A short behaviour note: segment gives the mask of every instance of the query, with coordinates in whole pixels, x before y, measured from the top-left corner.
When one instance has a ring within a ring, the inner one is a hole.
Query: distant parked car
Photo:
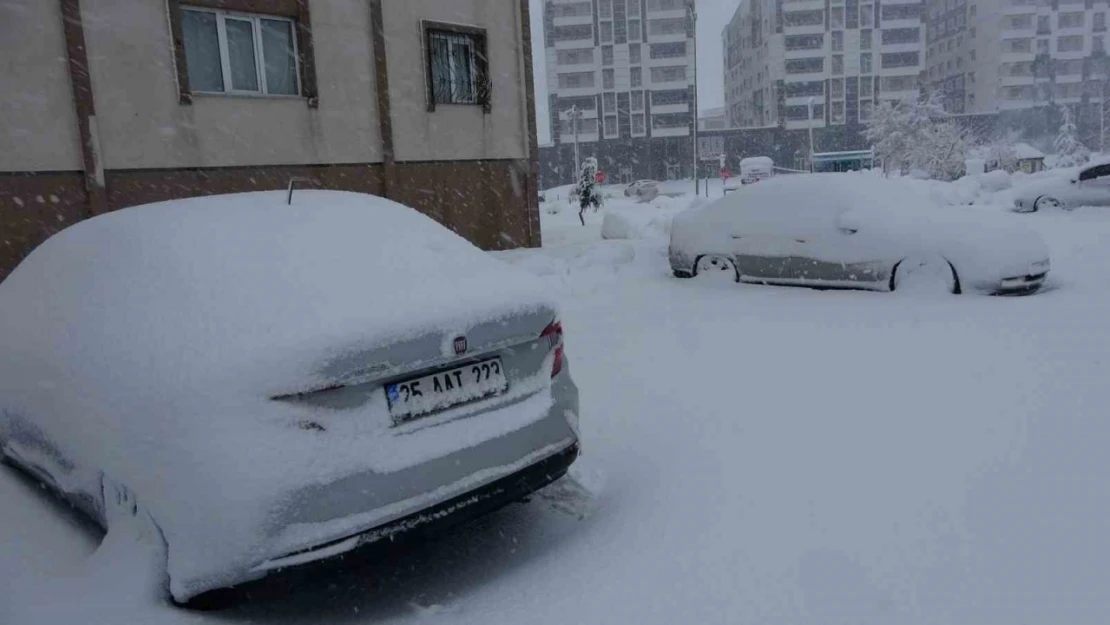
[[[679,277],[715,275],[741,282],[831,288],[853,288],[886,291],[927,288],[959,293],[972,291],[996,294],[1032,294],[1042,286],[1050,266],[1048,250],[1039,235],[1015,222],[1013,217],[920,203],[894,182],[844,174],[803,174],[776,178],[742,188],[710,204],[680,214],[673,219],[669,254],[672,271]]]
[[[624,190],[624,195],[627,197],[636,197],[640,195],[641,190],[647,187],[658,187],[658,181],[647,179],[635,181],[627,185]]]
[[[740,165],[740,181],[741,185],[747,185],[771,178],[773,175],[773,161],[770,157],[760,156],[741,158]]]
[[[555,306],[535,279],[489,256],[417,211],[375,196],[327,191],[298,191],[288,206],[283,191],[214,196],[130,208],[79,222],[44,242],[0,286],[0,456],[56,489],[105,526],[123,515],[142,518],[166,543],[169,590],[177,601],[392,538],[410,530],[426,531],[512,503],[561,476],[577,456],[578,391],[569,374]]]
[[[1069,210],[1082,206],[1110,206],[1110,163],[1090,164],[1080,168],[1074,174],[1049,178],[1022,188],[1014,201],[1014,212],[1033,212],[1046,209],[1065,209]]]

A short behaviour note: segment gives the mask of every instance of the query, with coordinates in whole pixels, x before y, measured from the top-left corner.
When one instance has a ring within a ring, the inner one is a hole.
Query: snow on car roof
[[[755,156],[751,157],[741,158],[740,165],[773,165],[773,159],[765,156]]]
[[[504,265],[415,210],[379,197],[348,192],[297,190],[288,206],[284,192],[258,192],[176,200],[125,209],[81,222],[57,234],[37,249],[0,285],[0,301],[5,311],[0,333],[33,332],[44,344],[79,329],[88,350],[68,355],[75,359],[94,357],[124,363],[149,358],[153,368],[174,376],[196,376],[208,381],[231,368],[253,379],[253,392],[279,394],[311,373],[296,369],[357,343],[365,347],[448,324],[459,328],[527,306],[552,305],[528,277]],[[166,363],[166,353],[174,354],[175,364]]]

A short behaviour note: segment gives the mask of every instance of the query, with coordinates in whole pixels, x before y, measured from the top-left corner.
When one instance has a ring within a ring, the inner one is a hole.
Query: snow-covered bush
[[[585,226],[584,215],[585,210],[591,206],[596,210],[603,204],[603,197],[596,181],[596,177],[598,170],[598,163],[596,158],[590,157],[581,162],[578,181],[575,191],[580,205],[579,215],[581,223]]]
[[[1054,166],[1058,168],[1079,166],[1086,163],[1092,152],[1078,139],[1076,127],[1069,108],[1065,105],[1062,109],[1063,121],[1054,143],[1057,158]]]
[[[873,144],[876,155],[882,161],[887,172],[908,172],[916,176],[925,176],[942,180],[953,180],[964,174],[967,145],[965,134],[954,122],[950,121],[941,104],[939,95],[934,93],[924,100],[916,101],[907,99],[894,103],[885,101],[875,108],[865,130],[865,136]]]

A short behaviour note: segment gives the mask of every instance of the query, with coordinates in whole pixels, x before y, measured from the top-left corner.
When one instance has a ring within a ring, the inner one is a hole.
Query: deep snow
[[[649,206],[614,197],[603,210],[626,213],[643,228],[634,240],[600,240],[602,214],[588,213],[586,228],[564,199],[560,213],[542,212],[546,250],[502,252],[498,257],[536,273],[561,300],[570,368],[581,389],[584,456],[566,479],[526,506],[516,506],[422,545],[399,547],[368,567],[278,590],[215,616],[150,606],[139,589],[130,594],[109,583],[69,607],[73,579],[111,575],[120,562],[143,563],[122,539],[107,542],[91,560],[97,537],[69,522],[41,491],[7,470],[0,472],[0,566],[10,598],[0,604],[0,622],[287,623],[437,622],[492,623],[1096,623],[1110,613],[1105,581],[1110,573],[1110,493],[1103,482],[1109,472],[1106,367],[1110,345],[1105,316],[1110,307],[1110,211],[1095,209],[1021,216],[1047,241],[1053,258],[1048,290],[1033,297],[912,296],[763,287],[670,278],[666,260],[666,218],[692,200],[660,197]],[[907,190],[938,202],[966,193],[958,186],[907,180]],[[1005,199],[979,187],[968,210],[1003,210]],[[5,608],[23,618],[4,619]]]

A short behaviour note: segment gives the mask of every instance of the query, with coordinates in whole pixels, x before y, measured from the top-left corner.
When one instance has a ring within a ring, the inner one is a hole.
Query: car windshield
[[[627,625],[1099,625],[1109,622],[1110,331],[1110,63],[1106,0],[0,0],[0,625],[549,625],[568,623]]]

